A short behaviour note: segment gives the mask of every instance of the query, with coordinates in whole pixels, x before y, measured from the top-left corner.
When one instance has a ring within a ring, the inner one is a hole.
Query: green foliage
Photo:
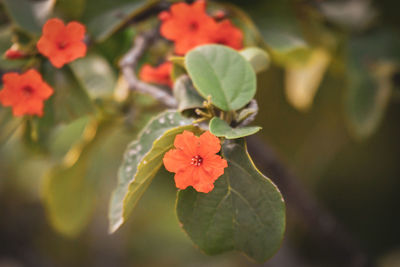
[[[155,117],[143,130],[137,141],[133,142],[127,147],[123,161],[118,174],[118,184],[112,195],[109,212],[109,226],[110,232],[114,232],[125,222],[138,201],[151,182],[161,166],[164,153],[172,148],[174,139],[176,135],[181,133],[185,130],[196,131],[196,127],[191,125],[192,121],[183,117],[178,113],[174,111],[167,111]]]
[[[197,192],[191,188],[178,192],[177,213],[183,228],[195,244],[206,253],[211,255],[231,250],[238,250],[260,263],[264,262],[276,252],[281,244],[285,227],[285,207],[283,199],[275,185],[258,171],[252,162],[246,150],[246,146],[243,139],[232,141],[226,141],[222,148],[222,155],[228,162],[228,167],[223,175],[216,181],[214,190],[207,194]]]
[[[211,96],[212,103],[219,108],[225,111],[236,110],[241,108],[247,104],[254,96],[256,91],[256,76],[251,66],[239,53],[232,49],[225,46],[217,45],[204,45],[190,51],[185,58],[185,64],[189,74],[198,92],[205,98]]]
[[[364,138],[370,136],[377,128],[383,116],[389,101],[393,87],[392,76],[398,68],[396,61],[400,60],[400,54],[398,48],[400,44],[400,39],[388,31],[375,31],[362,37],[352,39],[349,44],[348,59],[349,86],[346,95],[345,107],[351,133],[357,138]],[[368,55],[368,61],[366,60],[365,55]]]
[[[228,139],[235,139],[255,134],[256,133],[261,130],[261,127],[256,126],[248,127],[233,128],[225,121],[217,117],[214,117],[210,122],[209,128],[211,133],[219,137],[224,137]]]
[[[173,91],[174,97],[177,99],[178,103],[178,109],[179,111],[183,111],[188,109],[199,108],[203,106],[204,99],[198,94],[193,85],[192,82],[189,77],[185,75],[186,76],[182,76],[177,80],[175,81]]]
[[[110,65],[104,58],[97,54],[90,54],[69,64],[75,76],[81,85],[88,93],[93,99],[100,98],[106,98],[111,96],[116,82],[116,78],[114,73]]]
[[[64,235],[71,237],[76,237],[88,223],[94,207],[97,191],[97,186],[98,182],[96,178],[89,175],[90,166],[94,148],[102,143],[103,138],[111,128],[112,123],[106,122],[97,125],[96,121],[86,127],[82,141],[70,150],[62,163],[53,167],[44,177],[43,196],[44,202],[48,216],[52,225],[56,230]]]
[[[240,51],[240,54],[244,57],[245,57],[247,61],[251,64],[255,72],[258,73],[267,70],[270,64],[271,59],[267,52],[257,47],[249,47]]]

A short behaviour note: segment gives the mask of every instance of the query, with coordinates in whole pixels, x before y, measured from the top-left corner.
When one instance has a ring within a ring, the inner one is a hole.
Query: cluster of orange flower
[[[22,74],[11,72],[4,74],[2,78],[4,87],[0,92],[0,103],[5,106],[12,106],[14,116],[31,115],[43,116],[44,101],[52,95],[54,91],[43,79],[40,73],[34,69],[30,69]],[[37,48],[40,53],[48,58],[55,67],[60,68],[64,65],[78,58],[84,57],[87,49],[86,45],[83,41],[85,36],[85,27],[81,24],[77,22],[71,22],[66,25],[59,19],[56,18],[48,20],[44,25],[42,35],[37,44]],[[24,55],[21,51],[11,49],[6,52],[6,56],[10,59],[19,58]]]
[[[177,3],[171,6],[170,11],[164,11],[159,14],[159,18],[162,22],[160,32],[163,37],[174,42],[174,50],[176,54],[183,55],[195,47],[201,45],[214,43],[229,46],[237,50],[243,48],[243,35],[242,31],[233,25],[230,20],[224,19],[217,21],[206,13],[206,2],[203,0],[199,0],[191,4],[181,3]],[[172,82],[170,76],[173,64],[169,62],[165,62],[157,67],[153,67],[148,64],[144,65],[140,72],[140,77],[142,81],[166,85],[172,88]],[[220,13],[218,17],[222,17]]]

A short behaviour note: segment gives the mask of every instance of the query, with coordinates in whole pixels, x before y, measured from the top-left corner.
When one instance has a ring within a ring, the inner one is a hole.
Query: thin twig
[[[144,53],[148,47],[153,41],[157,33],[155,30],[151,32],[143,33],[136,37],[134,45],[122,59],[120,62],[120,67],[123,75],[128,84],[129,88],[143,93],[152,95],[156,99],[168,107],[177,107],[177,102],[173,96],[160,88],[143,82],[138,79],[135,72],[136,67],[139,60]]]

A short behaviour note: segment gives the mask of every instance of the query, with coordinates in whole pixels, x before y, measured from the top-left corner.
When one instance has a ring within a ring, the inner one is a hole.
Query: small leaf
[[[118,174],[118,184],[112,195],[109,210],[109,230],[112,234],[125,222],[138,201],[149,185],[161,166],[164,153],[173,147],[173,142],[176,135],[181,133],[185,130],[196,131],[196,127],[191,125],[192,121],[183,117],[177,111],[167,111],[154,118],[143,130],[138,139],[130,144],[125,153],[123,161]]]
[[[192,188],[179,191],[177,202],[177,214],[183,228],[195,244],[206,253],[211,255],[233,250],[238,250],[260,263],[264,262],[278,250],[282,241],[285,228],[285,207],[283,199],[275,185],[255,168],[248,154],[244,139],[232,141],[226,141],[223,145],[222,154],[229,164],[225,172],[215,183],[215,188],[211,192],[206,194],[197,192]]]
[[[244,57],[245,57],[247,61],[249,61],[253,68],[256,73],[258,73],[264,71],[269,68],[270,62],[270,57],[267,52],[257,47],[249,47],[240,51],[240,54]]]
[[[178,110],[181,111],[189,109],[198,108],[202,107],[203,105],[204,99],[198,94],[193,85],[190,79],[187,75],[183,75],[185,76],[182,76],[175,82],[173,90],[174,97],[177,99],[178,103]]]
[[[233,128],[228,125],[228,123],[221,119],[217,117],[214,117],[210,122],[209,126],[210,130],[211,133],[219,137],[224,137],[228,139],[235,139],[255,134],[256,133],[263,128],[256,126],[249,127]]]
[[[256,91],[256,76],[251,66],[237,51],[222,45],[207,45],[200,46],[190,51],[185,58],[185,64],[189,74],[196,88],[202,97],[207,98],[209,95],[213,104],[224,111],[235,110],[239,109],[246,105],[254,96]]]
[[[307,61],[301,62],[293,62],[286,64],[285,69],[286,70],[285,77],[285,90],[288,101],[296,108],[301,111],[305,111],[310,108],[322,80],[331,60],[331,55],[325,50],[320,48],[312,49]]]
[[[95,98],[106,97],[112,95],[116,82],[116,78],[114,73],[111,67],[107,61],[102,57],[96,54],[90,54],[83,58],[70,63],[69,67],[70,66],[75,76],[82,86],[88,92],[91,97]]]

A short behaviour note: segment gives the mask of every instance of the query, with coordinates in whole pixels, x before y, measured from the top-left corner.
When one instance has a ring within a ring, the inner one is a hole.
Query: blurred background
[[[216,9],[233,4],[247,12],[259,29],[273,60],[268,70],[258,74],[258,89],[256,98],[261,110],[254,124],[264,127],[257,136],[266,141],[298,178],[300,182],[345,228],[376,266],[389,267],[400,266],[400,215],[398,205],[400,201],[400,44],[399,2],[387,0],[283,0],[236,0],[210,3],[210,8]],[[259,266],[238,253],[232,252],[217,256],[208,256],[199,251],[180,228],[175,212],[176,189],[172,182],[156,178],[140,201],[129,221],[113,235],[108,234],[107,212],[110,195],[117,182],[117,172],[125,148],[147,121],[161,109],[150,97],[133,95],[130,103],[137,107],[133,113],[128,107],[122,107],[124,115],[109,126],[103,138],[91,146],[86,175],[93,185],[93,208],[83,221],[88,224],[77,237],[67,237],[52,229],[43,202],[43,178],[50,168],[58,164],[80,136],[91,119],[90,115],[84,115],[56,125],[50,131],[38,132],[39,138],[32,138],[32,129],[41,125],[11,118],[9,110],[0,106],[0,182],[0,267],[40,266]],[[93,59],[88,67],[106,65],[107,75],[92,72],[87,80],[79,74],[82,66],[72,66],[67,75],[74,75],[79,86],[89,89],[103,86],[112,91],[118,86],[118,59],[130,48],[136,30],[147,25],[133,26],[114,33],[98,33],[97,25],[101,15],[123,10],[126,5],[145,2],[130,0],[106,1],[57,0],[50,4],[65,19],[76,19],[88,24],[89,31],[101,39],[92,46]],[[287,229],[283,245],[278,254],[262,266],[348,266],[346,259],[338,258],[326,244],[311,237],[313,230],[288,206]],[[24,6],[49,2],[37,0],[3,0],[0,4],[0,54],[4,53],[15,41],[23,43],[25,34],[14,29],[23,28]],[[0,59],[0,73],[18,69],[27,62]],[[156,62],[165,46],[155,48],[142,60]],[[226,14],[245,31],[248,26],[237,14]],[[98,106],[105,107],[109,100],[90,94]],[[247,38],[249,46],[258,43]],[[107,81],[98,81],[99,76],[106,77]],[[44,62],[41,67],[45,73],[47,67]]]

